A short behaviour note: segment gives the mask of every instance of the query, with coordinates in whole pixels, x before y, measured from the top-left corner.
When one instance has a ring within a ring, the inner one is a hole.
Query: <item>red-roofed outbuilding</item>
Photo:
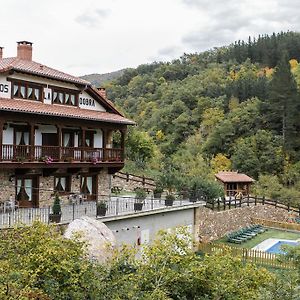
[[[240,173],[232,171],[222,171],[216,174],[215,175],[216,179],[221,182],[224,186],[224,190],[225,196],[234,196],[245,195],[249,195],[250,191],[250,188],[251,184],[255,181],[254,179],[245,174]]]

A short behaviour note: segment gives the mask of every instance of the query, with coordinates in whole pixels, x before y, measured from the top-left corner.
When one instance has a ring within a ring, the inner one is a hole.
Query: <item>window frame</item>
[[[72,177],[71,175],[63,174],[61,175],[54,175],[54,192],[59,194],[60,195],[66,195],[71,193]],[[57,190],[56,187],[57,187],[56,183],[56,179],[58,179],[59,178],[66,178],[66,189],[64,190]]]
[[[51,103],[54,104],[63,105],[67,105],[73,107],[79,106],[78,105],[78,101],[79,91],[74,90],[66,88],[58,87],[54,86],[50,86],[48,87],[52,89],[52,94]],[[59,98],[59,94],[62,94],[63,99],[61,103],[59,100],[56,100]],[[74,104],[72,104],[71,100],[71,96],[74,96]],[[66,95],[69,95],[69,98],[67,102],[66,101]],[[54,99],[54,94],[57,93],[57,98]]]
[[[19,99],[35,101],[39,102],[43,102],[43,85],[41,84],[27,81],[21,80],[10,79],[11,83],[11,98],[14,99]],[[21,87],[24,87],[25,89],[25,95],[24,98],[21,94]],[[36,99],[34,98],[35,92],[35,90],[38,90],[38,99]],[[32,90],[31,97],[28,96],[28,91],[30,87]],[[18,86],[18,90],[16,95],[15,96],[14,87],[17,86]]]

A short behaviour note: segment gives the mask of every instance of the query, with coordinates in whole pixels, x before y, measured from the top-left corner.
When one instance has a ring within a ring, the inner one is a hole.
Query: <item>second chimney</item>
[[[21,42],[17,42],[17,57],[20,59],[25,60],[32,61],[32,43],[27,41],[19,41]]]
[[[97,88],[100,95],[105,99],[107,99],[106,89],[104,87],[100,87],[98,88]]]
[[[4,59],[3,58],[3,47],[0,47],[0,60]]]

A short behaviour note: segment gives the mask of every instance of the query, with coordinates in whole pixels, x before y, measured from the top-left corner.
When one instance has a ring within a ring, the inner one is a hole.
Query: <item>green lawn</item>
[[[242,248],[252,248],[263,241],[269,238],[287,239],[294,240],[300,239],[300,233],[297,233],[289,231],[272,229],[269,228],[266,232],[259,234],[255,237],[252,239],[244,243],[240,244],[235,244],[229,243],[225,240],[227,240],[226,236],[216,241],[216,243],[223,243],[228,245],[237,247]]]

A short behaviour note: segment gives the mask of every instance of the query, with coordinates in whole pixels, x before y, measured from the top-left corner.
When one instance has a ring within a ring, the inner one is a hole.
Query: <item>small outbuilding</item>
[[[215,175],[216,179],[223,184],[224,188],[224,192],[225,196],[234,197],[240,196],[241,195],[246,196],[244,195],[249,195],[250,191],[250,187],[251,185],[255,180],[247,175],[242,173],[240,173],[233,171],[222,171],[216,174]]]

